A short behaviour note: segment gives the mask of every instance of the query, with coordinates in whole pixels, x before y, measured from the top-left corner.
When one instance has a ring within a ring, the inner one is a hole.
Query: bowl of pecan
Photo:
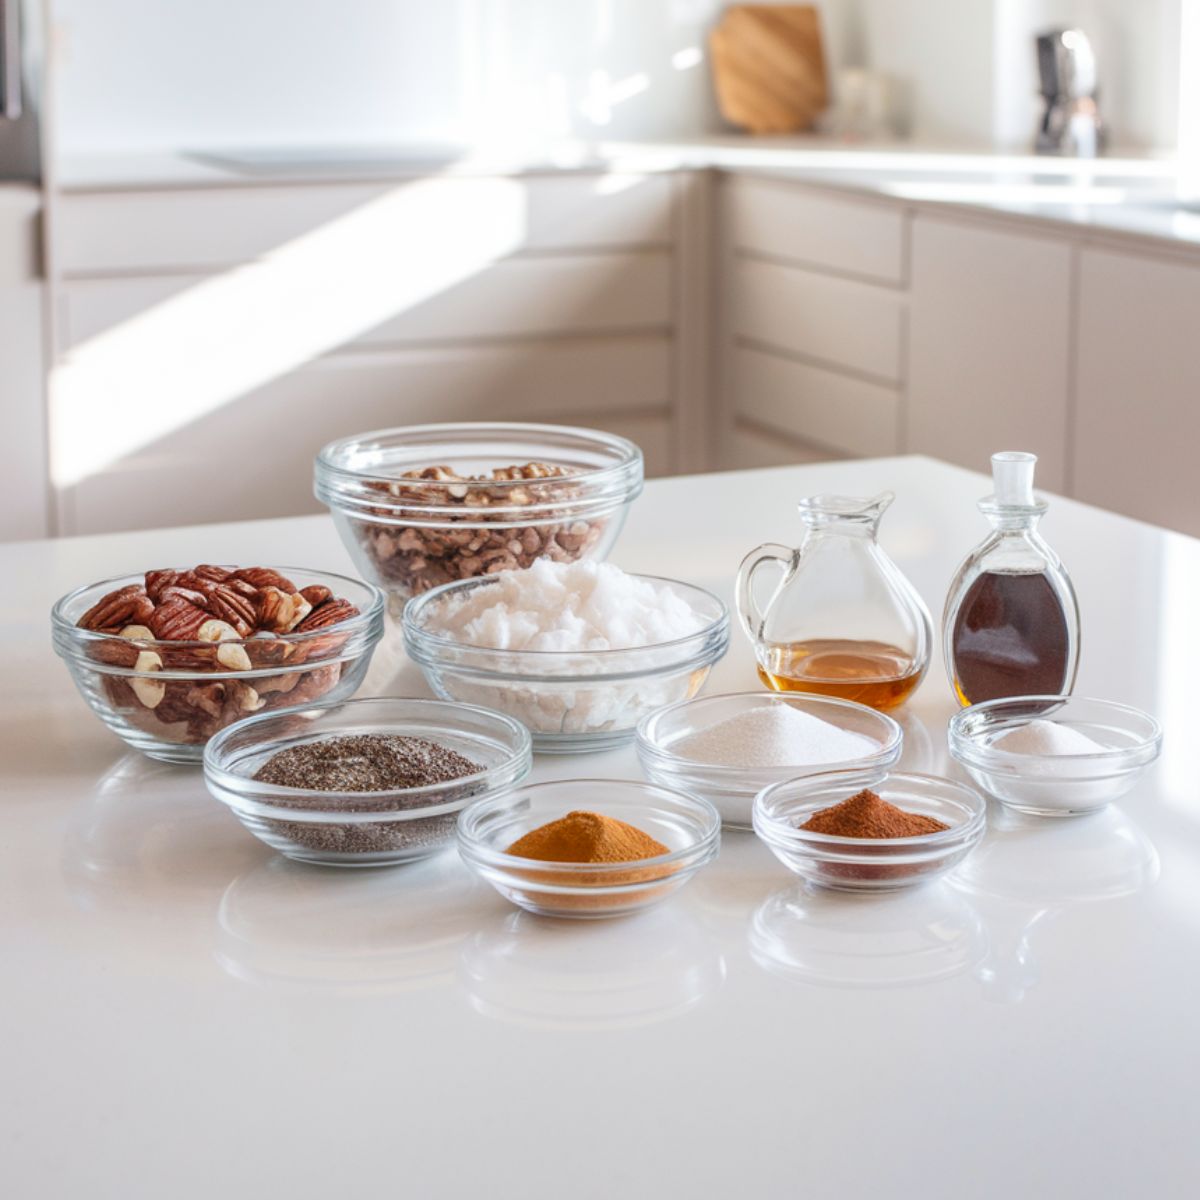
[[[63,597],[51,610],[55,651],[64,659],[80,692],[102,721],[128,744],[151,757],[172,762],[200,762],[206,741],[221,729],[254,713],[347,698],[359,687],[383,628],[384,594],[371,585],[339,575],[299,569],[202,565],[192,568],[159,569],[84,586]]]
[[[459,423],[406,427],[363,434],[330,443],[316,456],[314,494],[329,507],[341,536],[362,576],[386,589],[393,614],[398,617],[408,599],[445,583],[525,567],[541,557],[560,562],[606,557],[615,542],[630,505],[643,488],[643,462],[640,448],[624,438],[591,429],[522,423]]]

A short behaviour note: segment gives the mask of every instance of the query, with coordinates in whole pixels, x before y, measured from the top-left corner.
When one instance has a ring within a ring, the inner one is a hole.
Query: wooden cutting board
[[[782,133],[809,129],[827,103],[827,80],[817,8],[808,5],[737,4],[728,8],[711,34],[709,46],[718,105],[726,120],[752,133]]]

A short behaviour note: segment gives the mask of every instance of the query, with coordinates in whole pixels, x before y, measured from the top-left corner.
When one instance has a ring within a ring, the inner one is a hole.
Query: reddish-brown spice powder
[[[835,836],[855,838],[889,838],[910,837],[933,833],[950,828],[947,824],[927,816],[908,812],[886,801],[868,788],[840,803],[816,813],[800,827],[805,830]]]

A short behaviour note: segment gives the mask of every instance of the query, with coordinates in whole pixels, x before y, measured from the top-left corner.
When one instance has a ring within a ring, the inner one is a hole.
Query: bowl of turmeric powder
[[[878,770],[835,770],[773,784],[756,795],[753,811],[753,829],[784,865],[810,883],[841,890],[876,891],[902,888],[930,880],[952,869],[974,848],[986,831],[986,800],[971,787],[943,777]]]
[[[666,899],[720,852],[720,816],[708,801],[673,789],[647,783],[601,779],[558,780],[514,788],[471,804],[460,814],[456,837],[460,854],[467,865],[517,906],[540,915],[576,918],[604,918],[630,914]]]

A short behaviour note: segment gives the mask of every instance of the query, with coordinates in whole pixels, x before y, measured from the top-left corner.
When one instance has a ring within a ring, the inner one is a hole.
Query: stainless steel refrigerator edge
[[[5,479],[8,502],[0,513],[0,540],[43,536],[49,532],[50,510],[46,424],[45,282],[41,232],[44,213],[43,92],[43,0],[0,0],[0,406],[7,434],[0,444],[0,476]]]
[[[0,181],[24,180],[37,183],[41,177],[41,156],[39,122],[41,91],[42,37],[42,16],[40,0],[0,0]]]

